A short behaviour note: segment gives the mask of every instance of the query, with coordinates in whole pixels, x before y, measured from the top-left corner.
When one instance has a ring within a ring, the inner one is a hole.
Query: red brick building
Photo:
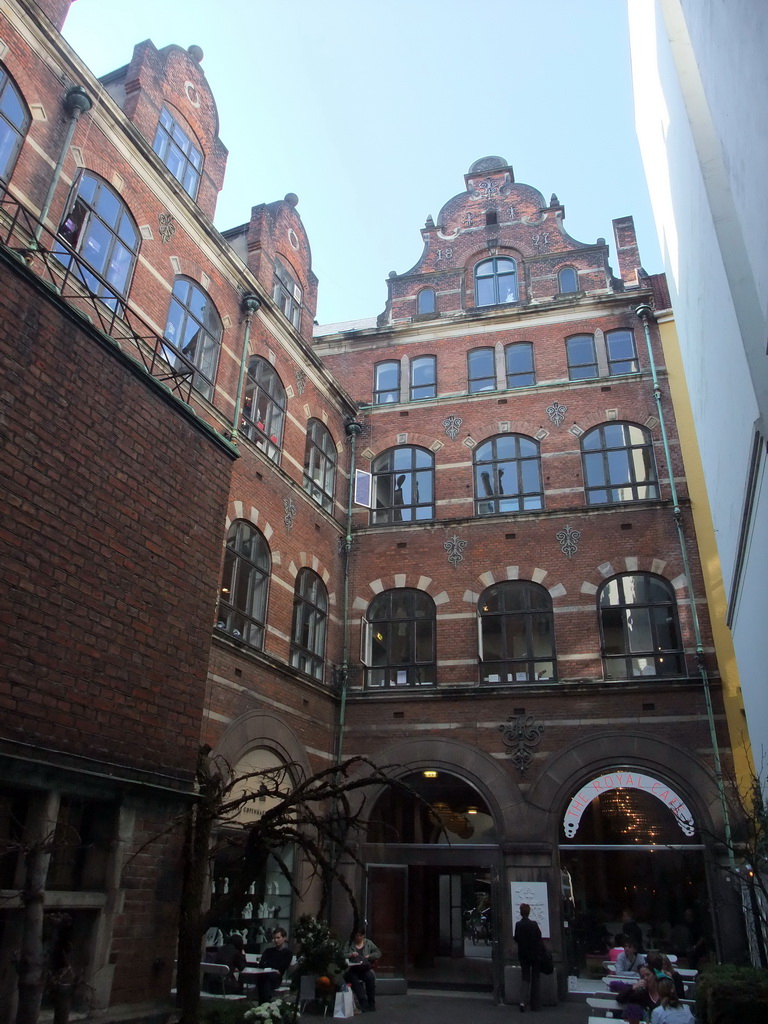
[[[150,1016],[170,990],[181,850],[176,836],[145,846],[191,800],[197,750],[205,743],[236,766],[286,764],[308,773],[354,753],[395,765],[430,800],[444,832],[416,805],[382,795],[361,851],[370,871],[353,879],[385,957],[381,972],[413,982],[463,976],[501,993],[511,991],[513,904],[524,896],[548,917],[560,978],[581,968],[599,930],[616,922],[627,905],[652,939],[669,943],[686,909],[695,909],[721,952],[734,944],[726,922],[711,837],[720,829],[713,740],[727,762],[728,742],[675,429],[654,318],[635,309],[664,303],[663,281],[642,274],[631,218],[614,222],[618,268],[614,277],[605,240],[580,244],[564,232],[562,205],[515,181],[511,166],[495,156],[474,163],[460,192],[423,228],[424,255],[408,274],[391,276],[385,310],[377,320],[313,329],[318,284],[295,196],[253,207],[248,222],[220,234],[211,223],[227,157],[199,48],[136,46],[129,64],[96,81],[60,35],[66,0],[11,0],[0,15],[3,410],[3,558],[0,762],[3,836],[23,846],[54,826],[80,842],[54,844],[46,886],[46,909],[66,911],[77,962],[97,1008]],[[249,916],[220,923],[258,949],[302,909],[270,876],[261,881]],[[0,920],[0,983],[5,1003],[13,999],[23,858],[6,854]],[[350,924],[339,902],[337,928]]]

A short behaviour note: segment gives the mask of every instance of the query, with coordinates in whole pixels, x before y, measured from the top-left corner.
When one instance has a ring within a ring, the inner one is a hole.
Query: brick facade
[[[390,276],[384,312],[374,322],[313,330],[318,286],[296,196],[252,206],[248,221],[221,234],[211,224],[227,156],[199,48],[137,46],[128,64],[98,81],[91,77],[56,34],[69,4],[21,0],[0,19],[4,67],[32,113],[17,158],[6,174],[5,210],[17,219],[2,234],[3,473],[5,591],[0,594],[2,638],[0,761],[5,801],[28,800],[30,824],[55,819],[72,800],[112,808],[114,847],[80,928],[89,935],[83,968],[94,983],[95,1005],[150,1016],[170,990],[180,849],[174,837],[145,846],[185,805],[200,744],[234,764],[255,751],[307,772],[330,766],[340,750],[399,765],[403,775],[434,767],[472,788],[492,812],[496,845],[460,863],[493,867],[500,940],[491,967],[496,992],[513,957],[509,881],[548,881],[554,945],[561,974],[568,968],[559,891],[560,824],[566,803],[588,779],[622,766],[667,780],[711,831],[718,829],[712,743],[701,666],[711,687],[718,745],[729,761],[718,675],[658,331],[649,325],[669,443],[665,448],[638,305],[664,297],[664,282],[642,274],[631,217],[615,221],[617,277],[604,239],[588,245],[569,238],[560,202],[514,180],[512,168],[497,156],[475,161],[460,191],[422,231],[425,251],[408,274]],[[674,677],[607,679],[596,599],[606,580],[629,572],[664,580],[677,605],[682,667]],[[477,603],[487,589],[507,580],[533,583],[551,600],[555,650],[552,669],[529,680],[482,682]],[[435,675],[429,686],[370,685],[361,625],[376,594],[407,589],[434,601]],[[63,216],[72,218],[85,174],[126,209],[140,236],[134,267],[123,289],[93,299],[87,247],[53,257]],[[586,502],[581,440],[588,431],[618,421],[646,431],[659,496],[592,505]],[[434,512],[422,521],[376,524],[369,509],[350,502],[351,475],[397,447],[413,447],[434,461]],[[474,460],[478,445],[509,434],[535,441],[542,464],[541,507],[489,514],[476,504]],[[247,604],[264,638],[252,643],[225,609],[247,600],[226,586],[247,563],[226,548],[239,528],[260,539],[269,561],[263,609]],[[307,569],[328,599],[320,674],[298,672],[297,583]],[[152,148],[163,107],[203,154],[200,184],[194,199]],[[169,312],[178,282],[188,282],[207,310],[201,325],[222,324],[202,386],[200,334],[175,344]],[[317,500],[307,438],[310,424],[321,424],[327,461],[335,462],[332,500]],[[514,301],[485,302],[478,265],[515,260]],[[420,861],[383,843],[362,847],[369,863],[410,862],[415,880],[450,861],[438,846]],[[527,716],[543,730],[524,772],[512,758],[504,723]],[[577,335],[594,337],[596,370],[589,378],[570,380],[566,341]],[[436,359],[435,397],[409,401],[410,368],[424,354]],[[15,985],[8,955],[21,921],[12,909],[2,916],[0,985],[9,999]],[[507,381],[506,349],[522,341],[532,346],[536,382]],[[396,360],[401,368],[398,401],[374,404],[375,367]],[[38,245],[31,238],[69,127],[74,130]],[[467,353],[489,349],[492,381],[487,390],[471,392]],[[612,330],[634,339],[636,363],[620,372],[609,361]],[[93,104],[72,127],[65,98],[72,85],[83,86]],[[680,547],[667,466],[667,449],[676,483],[691,579]],[[344,688],[347,722],[338,724]],[[338,928],[349,923],[338,901]]]

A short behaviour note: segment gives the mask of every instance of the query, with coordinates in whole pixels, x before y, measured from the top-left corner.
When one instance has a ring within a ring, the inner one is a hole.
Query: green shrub
[[[696,1017],[698,1024],[765,1024],[768,1020],[768,970],[726,964],[706,968],[698,977],[696,987]]]

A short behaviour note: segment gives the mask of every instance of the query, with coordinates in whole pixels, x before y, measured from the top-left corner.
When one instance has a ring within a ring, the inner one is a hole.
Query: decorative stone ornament
[[[556,538],[558,541],[564,554],[570,559],[578,550],[578,542],[581,536],[581,532],[568,525],[556,534]]]
[[[546,411],[549,418],[555,426],[560,427],[563,422],[567,411],[567,407],[556,401],[547,407]]]
[[[448,540],[444,542],[444,548],[448,553],[448,561],[456,568],[459,563],[463,561],[463,551],[468,547],[468,542],[460,538],[454,534]]]
[[[458,435],[463,419],[455,415],[449,415],[443,422],[444,429],[446,434],[451,440],[455,440]]]
[[[502,739],[514,764],[520,772],[525,773],[532,763],[534,750],[539,746],[544,729],[544,723],[536,721],[534,715],[521,714],[516,716],[509,716],[506,725],[499,725],[499,730],[502,734]]]
[[[175,220],[171,214],[167,212],[161,212],[158,218],[161,242],[166,243],[170,242],[174,235],[176,230]]]
[[[285,515],[284,513],[284,521],[287,529],[292,529],[293,523],[297,513],[297,508],[292,499],[293,498],[287,497],[283,499]]]
[[[303,395],[307,382],[307,376],[304,370],[299,367],[296,371],[296,382],[299,395]]]

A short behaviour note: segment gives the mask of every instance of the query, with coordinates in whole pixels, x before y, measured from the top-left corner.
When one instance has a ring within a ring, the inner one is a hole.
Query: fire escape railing
[[[150,375],[163,383],[185,403],[189,403],[195,374],[195,365],[155,331],[143,317],[96,271],[63,239],[48,228],[0,183],[0,244],[15,254],[34,272],[53,287],[61,299],[84,314],[90,322],[117,343],[120,349],[139,359]]]

